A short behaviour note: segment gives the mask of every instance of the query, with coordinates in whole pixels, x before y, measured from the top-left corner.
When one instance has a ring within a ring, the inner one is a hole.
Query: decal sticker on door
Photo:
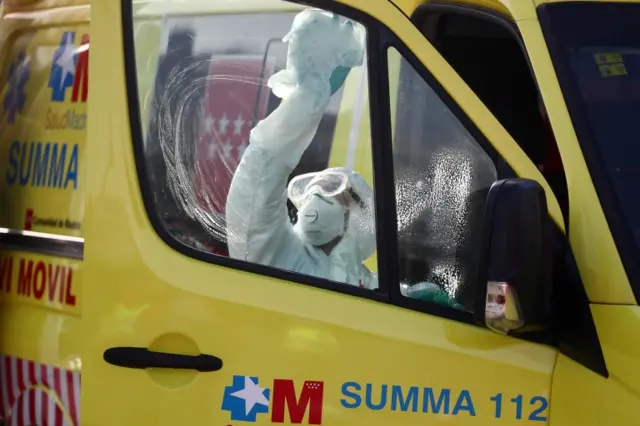
[[[324,381],[305,381],[298,396],[296,392],[296,383],[289,379],[274,379],[270,388],[262,387],[258,377],[242,376],[235,375],[233,379],[233,385],[225,387],[222,409],[230,412],[231,420],[247,422],[256,422],[258,414],[270,414],[272,423],[285,423],[285,411],[292,424],[301,424],[308,410],[307,424],[318,425],[322,423],[323,398],[324,394]]]
[[[399,385],[395,384],[377,384],[348,381],[339,386],[340,392],[339,405],[345,409],[397,412],[456,416],[512,419],[520,421],[546,422],[548,418],[548,398],[543,396],[508,395],[501,393],[479,395],[466,389],[458,389]],[[271,423],[283,423],[321,425],[322,421],[325,392],[325,381],[296,381],[289,379],[275,379],[271,381],[261,381],[258,377],[235,375],[231,386],[226,386],[221,409],[229,412],[231,421],[244,422],[257,422],[261,414],[270,418]]]

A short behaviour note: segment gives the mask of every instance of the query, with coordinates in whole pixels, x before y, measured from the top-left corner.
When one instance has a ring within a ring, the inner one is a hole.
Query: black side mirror
[[[476,322],[503,334],[515,334],[545,330],[549,323],[551,314],[551,283],[550,222],[544,189],[534,180],[516,178],[498,181],[493,184],[487,195],[482,234],[480,270],[480,288],[477,294],[475,313]]]

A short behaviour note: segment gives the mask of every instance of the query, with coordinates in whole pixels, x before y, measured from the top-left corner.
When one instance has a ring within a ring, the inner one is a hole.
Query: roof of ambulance
[[[303,9],[305,6],[286,1],[262,0],[132,0],[135,16],[189,15],[196,13],[247,13],[256,12],[295,11]],[[535,9],[539,4],[567,1],[612,1],[638,3],[640,0],[436,0],[441,3],[467,4],[493,10],[500,13],[511,16],[515,20],[535,18]],[[418,6],[435,0],[388,0],[397,5],[409,17]],[[350,1],[341,0],[346,3]]]

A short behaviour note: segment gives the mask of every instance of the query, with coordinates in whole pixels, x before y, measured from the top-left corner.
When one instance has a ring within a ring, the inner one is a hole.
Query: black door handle
[[[195,355],[187,355],[158,352],[151,351],[146,348],[132,347],[116,347],[107,349],[104,353],[103,357],[106,362],[113,365],[122,367],[139,369],[154,368],[185,369],[196,370],[200,372],[208,372],[217,371],[222,368],[223,363],[220,358],[210,355],[205,354]]]

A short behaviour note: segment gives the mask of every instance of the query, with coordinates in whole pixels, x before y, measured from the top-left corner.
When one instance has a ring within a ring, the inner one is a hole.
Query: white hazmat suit
[[[305,205],[297,205],[299,219],[295,227],[291,224],[286,208],[288,178],[313,139],[331,96],[330,78],[334,70],[340,66],[350,68],[361,64],[364,56],[364,37],[360,29],[350,22],[329,13],[308,8],[296,16],[292,29],[284,40],[289,42],[287,68],[271,77],[268,83],[274,94],[284,99],[281,105],[251,131],[249,144],[234,175],[227,200],[226,213],[229,253],[231,257],[372,289],[377,288],[377,281],[362,262],[373,254],[376,246],[372,209],[373,194],[368,184],[358,175],[345,169],[335,170],[348,176],[349,183],[363,201],[364,207],[354,206],[349,211],[345,233],[341,232],[345,224],[335,220],[343,220],[344,214],[335,215],[335,210],[319,208],[316,223],[340,231],[342,238],[328,255],[305,236],[304,211],[310,209]],[[318,203],[318,197],[311,197],[310,205]]]
[[[258,123],[250,132],[250,142],[233,177],[226,204],[227,240],[231,257],[373,290],[378,288],[377,276],[362,264],[376,249],[373,190],[359,174],[344,168],[335,168],[295,177],[287,187],[288,178],[312,141],[335,87],[336,70],[342,71],[362,64],[365,44],[364,30],[356,24],[330,13],[314,9],[307,9],[296,16],[291,30],[283,40],[289,42],[286,68],[270,78],[268,84],[275,95],[284,100],[267,118]],[[298,209],[298,222],[292,226],[286,207],[288,197]],[[443,293],[435,284],[423,283],[420,287],[428,293]],[[347,203],[337,201],[340,194],[348,194]],[[403,285],[403,293],[409,295],[410,286]],[[325,245],[334,243],[329,251]]]

